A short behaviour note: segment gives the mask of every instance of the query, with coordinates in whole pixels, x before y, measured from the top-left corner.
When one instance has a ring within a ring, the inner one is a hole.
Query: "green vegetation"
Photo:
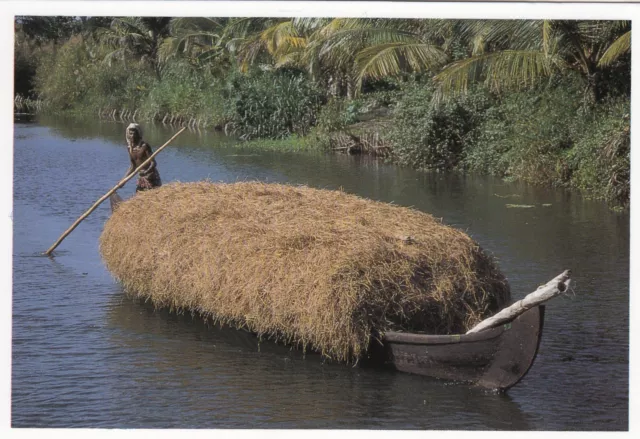
[[[394,153],[399,163],[409,165],[419,169],[450,170],[458,167],[466,149],[475,144],[478,133],[486,112],[494,99],[484,90],[453,98],[437,105],[424,105],[424,102],[432,102],[435,87],[429,83],[425,85],[416,84],[407,88],[395,111],[395,123],[390,135],[394,146]]]
[[[314,149],[372,153],[404,165],[431,171],[472,171],[525,180],[532,183],[572,188],[620,207],[629,205],[630,21],[496,20],[431,20],[296,18],[125,18],[17,17],[15,49],[16,107],[113,118],[144,120],[219,129],[266,149]]]

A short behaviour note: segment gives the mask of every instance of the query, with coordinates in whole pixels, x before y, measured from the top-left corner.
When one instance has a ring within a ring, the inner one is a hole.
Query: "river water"
[[[196,318],[171,314],[128,299],[101,262],[97,243],[109,210],[108,202],[100,206],[56,250],[54,259],[40,256],[68,226],[121,178],[129,165],[124,142],[124,124],[114,122],[86,123],[46,119],[15,122],[14,153],[12,380],[12,427],[192,428],[300,428],[466,430],[627,430],[629,401],[629,214],[611,212],[606,205],[562,190],[542,189],[485,177],[427,174],[380,163],[369,158],[319,154],[262,152],[233,146],[233,141],[213,133],[184,133],[157,157],[163,182],[210,179],[214,181],[261,180],[343,190],[365,197],[418,208],[466,231],[496,258],[511,283],[514,299],[519,299],[569,267],[573,272],[575,294],[549,302],[539,355],[528,375],[505,395],[497,395],[464,386],[396,372],[322,362],[322,358],[263,343],[257,348],[254,338],[241,332],[209,326]],[[172,135],[173,129],[145,124],[145,137],[156,148]],[[134,180],[119,192],[126,198],[134,193]],[[509,208],[506,204],[535,205],[531,208]]]

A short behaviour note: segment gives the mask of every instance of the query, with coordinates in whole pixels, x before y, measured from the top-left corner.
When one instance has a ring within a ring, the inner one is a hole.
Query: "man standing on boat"
[[[149,144],[142,139],[142,129],[137,123],[132,123],[127,127],[125,135],[131,164],[124,177],[128,176],[139,166],[152,155],[152,150]],[[140,170],[136,188],[136,192],[154,188],[162,185],[155,159],[153,159],[141,170]]]

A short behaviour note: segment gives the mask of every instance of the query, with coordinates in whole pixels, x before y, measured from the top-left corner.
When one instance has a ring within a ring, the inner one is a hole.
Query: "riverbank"
[[[472,172],[525,181],[536,185],[568,188],[607,202],[615,209],[628,208],[630,190],[630,56],[623,43],[615,57],[600,60],[596,72],[580,70],[565,62],[566,70],[544,70],[544,74],[520,82],[517,75],[492,79],[486,70],[483,81],[472,80],[462,70],[456,87],[443,79],[463,62],[477,62],[462,31],[453,38],[460,46],[457,51],[433,46],[443,64],[424,70],[416,65],[407,70],[386,64],[384,71],[356,76],[345,67],[359,60],[356,52],[367,54],[378,46],[342,53],[341,67],[328,64],[322,57],[316,60],[324,68],[317,70],[299,62],[294,46],[301,50],[325,34],[306,27],[304,22],[278,22],[275,29],[258,20],[252,37],[254,46],[235,49],[218,45],[207,61],[178,50],[186,20],[127,18],[100,25],[100,34],[69,27],[68,37],[43,44],[21,33],[16,34],[16,71],[24,81],[16,82],[16,91],[29,96],[30,102],[38,102],[37,111],[74,114],[118,121],[153,122],[175,127],[186,126],[194,130],[217,130],[246,142],[249,147],[289,151],[312,150],[358,154],[370,154],[399,165],[430,172]],[[127,34],[136,26],[141,29],[156,27],[168,36],[163,44],[154,32],[143,46],[119,47],[124,39],[111,40],[107,35]],[[291,62],[276,57],[275,42],[265,43],[280,26],[298,26],[296,44],[285,47]],[[599,23],[597,29],[609,29],[599,37],[602,51],[630,36],[624,23],[610,29],[611,23]],[[548,22],[561,38],[582,33],[582,28],[571,30],[565,22]],[[352,22],[341,32],[368,32],[371,21]],[[343,42],[340,32],[326,42],[327,55],[341,53],[332,43]],[[244,20],[231,20],[219,25],[231,35]],[[540,56],[535,37],[530,43],[530,55]],[[418,32],[426,32],[437,24],[425,20]],[[542,22],[525,22],[535,30],[543,29]],[[402,23],[393,20],[375,24],[392,27]],[[512,52],[492,52],[497,59]],[[339,20],[332,23],[339,28],[347,24]],[[585,48],[567,47],[568,52]]]
[[[561,187],[577,191],[589,198],[604,200],[615,210],[628,209],[630,186],[630,134],[629,101],[623,98],[580,113],[578,104],[569,99],[571,91],[555,89],[536,94],[528,93],[513,94],[498,102],[487,102],[475,95],[437,110],[421,111],[421,103],[430,96],[419,90],[412,90],[403,95],[397,94],[395,102],[379,104],[370,97],[361,100],[330,102],[321,108],[318,123],[305,135],[294,134],[277,139],[263,138],[238,139],[236,145],[242,148],[274,151],[339,153],[344,154],[370,154],[384,161],[428,172],[469,172],[496,176],[509,181],[519,180],[541,186]],[[106,121],[152,123],[175,128],[186,126],[193,132],[215,131],[233,136],[230,127],[204,126],[201,118],[169,115],[150,117],[142,112],[126,109],[102,111],[95,116]],[[70,109],[62,113],[72,117],[85,119],[92,116]],[[46,114],[48,109],[40,104],[38,111]]]

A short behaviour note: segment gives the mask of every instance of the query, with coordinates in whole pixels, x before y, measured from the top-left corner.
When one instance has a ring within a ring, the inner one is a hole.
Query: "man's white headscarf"
[[[142,129],[140,125],[136,123],[132,123],[128,125],[127,130],[127,131],[131,129],[136,129],[141,137],[142,137]]]
[[[138,133],[140,140],[142,140],[142,129],[139,124],[135,123],[130,123],[125,131],[125,139],[130,149],[132,146],[128,134],[129,130],[132,129],[136,130]]]

